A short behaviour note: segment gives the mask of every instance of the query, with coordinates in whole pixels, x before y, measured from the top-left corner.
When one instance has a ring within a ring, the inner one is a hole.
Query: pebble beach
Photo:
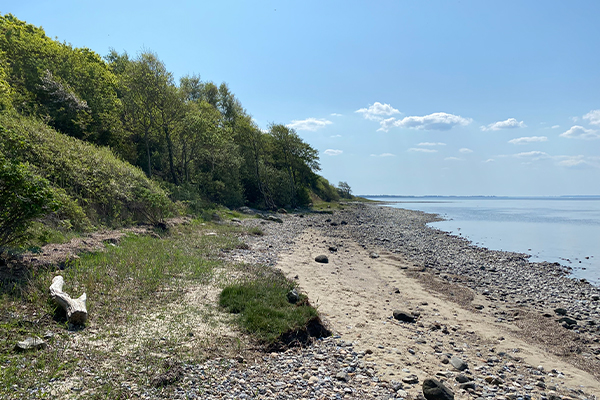
[[[281,353],[258,354],[246,359],[214,359],[198,365],[185,365],[174,398],[231,399],[422,399],[424,379],[434,379],[450,390],[455,399],[564,400],[596,400],[600,389],[600,289],[586,282],[569,277],[567,269],[557,264],[531,263],[525,254],[492,251],[474,246],[466,240],[431,228],[425,225],[439,217],[421,212],[355,203],[333,213],[301,214],[277,214],[282,223],[260,219],[245,219],[238,223],[261,227],[266,235],[249,238],[249,247],[222,255],[231,261],[266,264],[279,269],[298,282],[333,333],[331,337],[317,340],[307,348],[293,348]],[[411,323],[393,318],[399,310],[415,317]],[[327,264],[316,264],[313,256],[322,254],[330,258]],[[159,392],[147,392],[141,397],[160,398]]]

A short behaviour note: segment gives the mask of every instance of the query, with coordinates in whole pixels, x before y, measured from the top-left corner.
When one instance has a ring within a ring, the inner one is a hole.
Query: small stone
[[[18,342],[15,347],[15,351],[21,351],[36,350],[43,349],[47,346],[45,341],[39,338],[35,337],[29,337],[22,341]]]
[[[553,311],[558,315],[565,316],[567,314],[567,310],[563,308],[557,308]]]
[[[573,325],[577,325],[577,321],[571,318],[567,317],[563,317],[557,320],[559,321],[557,322],[561,323],[565,323],[565,324],[570,326]]]
[[[296,289],[295,288],[293,289],[287,293],[287,298],[288,302],[292,304],[296,304],[299,300],[299,295]]]
[[[402,382],[406,383],[407,384],[417,384],[418,382],[418,378],[416,375],[412,374],[410,375],[408,375],[403,378],[402,377]]]
[[[308,384],[311,385],[313,385],[319,382],[319,379],[315,376],[311,376],[308,380]]]
[[[393,313],[393,317],[397,320],[404,322],[415,322],[415,316],[411,313],[400,310],[394,310]]]
[[[467,363],[455,356],[453,356],[450,360],[450,364],[455,368],[460,371],[466,370],[468,367]]]
[[[347,382],[351,379],[350,378],[347,372],[343,371],[337,372],[336,379],[342,381]]]
[[[328,250],[331,252],[337,252],[338,250],[336,246],[329,246]]]
[[[470,378],[463,374],[460,374],[456,376],[455,380],[460,383],[465,383],[471,381],[471,379]]]
[[[429,378],[423,381],[422,389],[424,397],[428,400],[454,400],[454,395],[452,391],[439,381],[435,379]]]
[[[328,263],[328,257],[325,255],[317,255],[319,256],[315,257],[315,261],[319,263]]]
[[[459,386],[460,389],[476,389],[476,383],[472,381],[468,381],[470,382],[461,383]]]
[[[380,257],[378,253],[374,252],[371,252],[369,255],[370,258],[375,259],[379,258]]]

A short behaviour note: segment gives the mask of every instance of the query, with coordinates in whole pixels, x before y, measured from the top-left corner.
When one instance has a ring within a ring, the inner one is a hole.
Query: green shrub
[[[0,148],[11,162],[34,165],[37,173],[48,181],[63,206],[55,214],[63,220],[68,220],[75,228],[83,228],[91,223],[118,226],[138,221],[156,223],[169,214],[172,205],[166,193],[157,183],[149,180],[141,170],[117,158],[110,149],[96,146],[57,132],[40,121],[3,112],[0,116]]]
[[[39,176],[29,164],[14,162],[6,158],[0,150],[0,248],[16,242],[23,237],[31,220],[45,215],[60,208],[60,204],[55,193],[47,180]]]

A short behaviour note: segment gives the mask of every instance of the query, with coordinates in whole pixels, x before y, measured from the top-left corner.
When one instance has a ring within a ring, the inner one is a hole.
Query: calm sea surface
[[[478,197],[368,197],[371,199],[392,202],[389,206],[438,214],[447,220],[429,224],[432,227],[467,238],[477,245],[491,249],[526,253],[531,255],[530,261],[541,261],[558,262],[563,265],[573,268],[572,274],[579,278],[585,278],[596,285],[600,285],[600,197],[541,197],[536,198]]]

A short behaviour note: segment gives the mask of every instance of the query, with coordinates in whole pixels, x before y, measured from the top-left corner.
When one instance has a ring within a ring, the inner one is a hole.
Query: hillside
[[[271,124],[266,132],[259,128],[226,84],[200,80],[199,74],[184,76],[177,82],[155,52],[143,51],[134,56],[113,51],[104,58],[87,48],[80,48],[49,38],[43,30],[8,14],[0,17],[0,120],[2,140],[2,161],[6,174],[0,184],[9,188],[9,168],[21,168],[20,184],[11,183],[11,192],[16,193],[34,180],[38,195],[46,199],[36,206],[31,193],[21,208],[30,210],[22,216],[18,235],[7,236],[0,245],[17,244],[26,237],[27,225],[36,220],[55,229],[83,231],[100,226],[121,226],[141,222],[156,223],[170,213],[201,213],[205,209],[221,205],[232,207],[247,205],[264,209],[305,206],[315,199],[336,200],[350,188],[339,191],[316,172],[320,170],[318,152],[300,138],[294,130],[282,124]],[[5,215],[0,229],[15,231],[15,222],[8,222]],[[4,205],[1,213],[15,212]]]

